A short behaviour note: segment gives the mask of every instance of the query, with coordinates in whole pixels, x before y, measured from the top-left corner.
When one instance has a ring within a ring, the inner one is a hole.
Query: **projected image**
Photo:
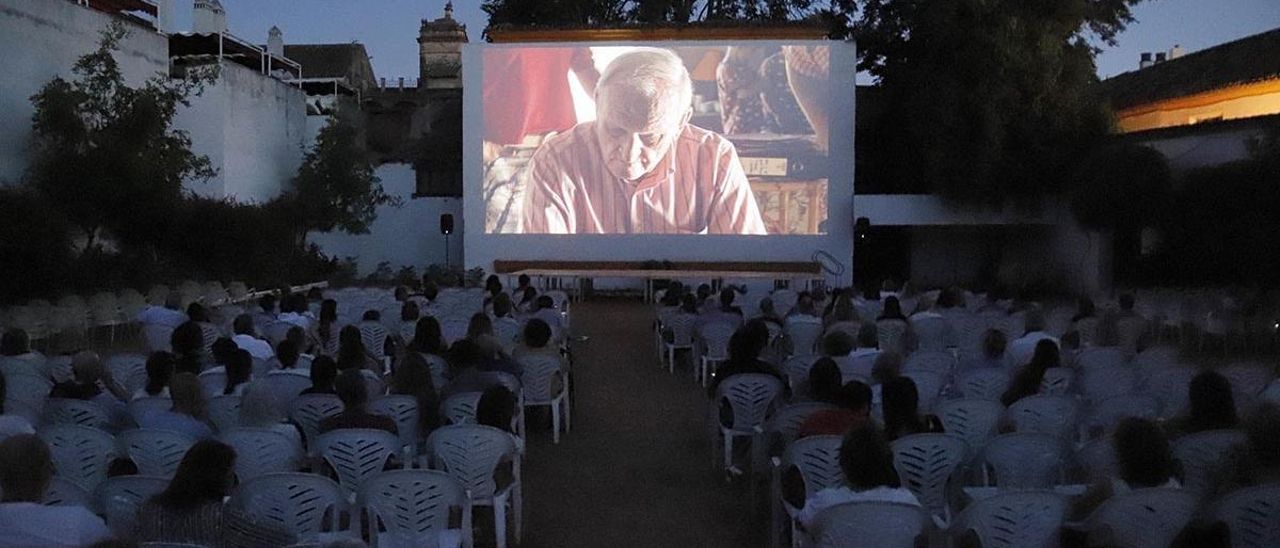
[[[483,52],[484,189],[487,234],[675,234],[798,235],[826,233],[829,47],[824,45],[751,45],[724,47],[559,47],[537,46],[492,48]]]

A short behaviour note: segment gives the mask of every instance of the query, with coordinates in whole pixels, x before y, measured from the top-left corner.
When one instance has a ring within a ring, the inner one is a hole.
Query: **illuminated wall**
[[[1169,99],[1121,110],[1116,113],[1118,129],[1122,133],[1127,133],[1187,125],[1209,121],[1238,119],[1280,114],[1280,79],[1272,79],[1254,83],[1229,87],[1193,95]]]

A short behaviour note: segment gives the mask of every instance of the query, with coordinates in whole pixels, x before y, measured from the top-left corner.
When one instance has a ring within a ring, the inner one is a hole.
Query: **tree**
[[[1002,207],[1007,201],[1033,207],[1043,195],[1062,191],[1074,164],[1110,132],[1111,114],[1098,95],[1092,38],[1108,43],[1133,19],[1130,8],[1142,0],[1061,0],[1029,2],[1022,0],[862,0],[863,12],[852,28],[862,56],[858,66],[878,79],[887,101],[881,117],[870,124],[879,141],[860,176],[893,181],[895,185],[916,192],[937,192],[954,202]]]
[[[307,152],[290,189],[267,206],[280,209],[282,215],[289,219],[296,232],[296,244],[303,245],[307,232],[340,230],[352,234],[365,234],[376,217],[378,207],[387,204],[398,206],[402,200],[385,193],[370,161],[370,157],[358,128],[348,119],[340,115],[330,117],[318,134],[315,145]]]
[[[50,203],[62,209],[71,224],[79,228],[87,239],[86,251],[96,248],[101,229],[106,229],[123,244],[145,244],[154,235],[155,223],[162,222],[183,198],[183,180],[205,181],[216,174],[208,158],[191,152],[189,135],[170,126],[176,111],[217,76],[210,70],[191,71],[187,77],[175,78],[159,73],[137,88],[128,86],[113,53],[129,32],[118,20],[102,32],[97,50],[80,58],[73,67],[74,81],[55,78],[31,98],[36,108],[33,117],[34,148],[27,181]]]
[[[1157,223],[1168,210],[1172,194],[1172,173],[1164,156],[1152,148],[1128,142],[1117,142],[1104,145],[1091,152],[1081,161],[1073,179],[1071,208],[1076,218],[1085,228],[1135,231]]]
[[[507,25],[558,26],[595,26],[637,24],[681,24],[708,21],[774,21],[797,20],[820,17],[843,21],[835,34],[842,36],[847,33],[847,16],[855,11],[855,0],[484,0],[483,9],[490,15],[489,23],[491,27]]]

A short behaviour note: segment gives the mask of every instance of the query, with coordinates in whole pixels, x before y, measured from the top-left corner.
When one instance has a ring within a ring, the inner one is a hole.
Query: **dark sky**
[[[372,55],[375,72],[391,81],[398,77],[413,78],[417,76],[416,36],[421,19],[441,17],[445,0],[221,0],[228,13],[230,32],[254,43],[265,43],[267,31],[274,24],[284,31],[286,43],[336,43],[362,41]],[[1280,0],[1149,0],[1136,7],[1137,22],[1121,35],[1117,47],[1106,49],[1098,58],[1099,76],[1106,77],[1135,69],[1141,52],[1168,50],[1178,43],[1189,52],[1280,27]],[[456,17],[467,26],[471,41],[479,41],[486,22],[485,14],[479,8],[480,0],[455,0]],[[190,6],[191,0],[177,0],[180,5]]]

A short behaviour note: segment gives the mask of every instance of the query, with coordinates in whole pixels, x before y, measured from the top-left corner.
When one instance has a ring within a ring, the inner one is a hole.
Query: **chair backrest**
[[[109,465],[117,453],[115,441],[111,435],[95,428],[69,424],[47,426],[39,431],[39,436],[49,447],[57,476],[67,479],[87,490],[92,490],[97,484],[106,479]]]
[[[1227,495],[1218,502],[1214,511],[1214,516],[1227,525],[1230,534],[1231,546],[1235,548],[1260,548],[1280,546],[1280,484],[1272,483],[1258,486],[1242,488]]]
[[[903,483],[920,501],[926,508],[936,512],[943,510],[947,504],[946,488],[952,475],[966,459],[967,446],[960,437],[950,434],[935,434],[931,433],[905,436],[894,441],[891,445],[894,465]]]
[[[1075,329],[1079,336],[1079,342],[1081,346],[1090,346],[1097,343],[1098,335],[1100,321],[1095,317],[1081,318],[1075,322]]]
[[[228,431],[239,426],[239,412],[242,400],[241,396],[231,395],[219,395],[209,399],[207,406],[209,420],[217,431],[222,432]]]
[[[206,398],[213,398],[224,394],[226,386],[226,380],[227,376],[225,371],[215,370],[208,370],[199,374],[198,378],[204,394]]]
[[[1019,400],[1009,407],[1007,413],[1014,425],[1015,431],[1025,433],[1043,433],[1066,439],[1074,436],[1077,422],[1078,406],[1074,399],[1064,396],[1036,395]]]
[[[1168,367],[1159,371],[1158,375],[1151,375],[1146,382],[1146,393],[1156,398],[1160,405],[1160,417],[1165,418],[1171,418],[1181,415],[1189,403],[1189,385],[1191,381],[1198,373],[1197,369],[1186,367]]]
[[[368,369],[362,369],[361,373],[364,378],[364,382],[368,400],[372,401],[386,394],[386,383],[382,376]]]
[[[385,355],[385,343],[388,336],[388,330],[380,324],[375,322],[361,322],[356,325],[360,332],[362,341],[366,351],[372,356],[377,359],[382,359]]]
[[[316,441],[317,452],[337,473],[340,485],[349,493],[355,493],[366,479],[382,471],[388,459],[393,455],[397,454],[401,446],[398,437],[386,431],[377,429],[338,429],[321,434]]]
[[[784,470],[788,465],[794,465],[799,471],[804,482],[806,495],[811,496],[821,490],[842,485],[844,481],[844,474],[839,462],[839,454],[842,441],[842,436],[821,435],[811,436],[796,440],[786,447],[781,459]]]
[[[881,320],[876,322],[879,348],[884,351],[894,351],[901,354],[905,354],[906,335],[908,326],[907,322],[899,320]]]
[[[830,404],[819,402],[806,402],[787,405],[781,408],[773,414],[764,430],[777,435],[780,441],[786,444],[793,442],[798,434],[799,427],[814,413],[820,410],[828,410],[837,408]]]
[[[1190,521],[1198,506],[1198,499],[1193,495],[1180,489],[1155,488],[1137,490],[1115,495],[1098,507],[1086,521],[1086,528],[1092,531],[1103,529],[1109,531],[1110,546],[1129,548],[1165,548],[1172,545],[1175,538]]]
[[[319,434],[319,423],[325,419],[340,414],[344,409],[342,402],[337,396],[330,394],[308,394],[299,396],[294,401],[290,416],[293,421],[300,426],[309,446],[313,446],[316,438]]]
[[[783,329],[784,333],[790,342],[792,354],[809,354],[814,353],[823,332],[822,322],[810,321],[785,321]]]
[[[43,423],[47,425],[72,424],[96,428],[106,428],[111,421],[109,414],[102,406],[93,401],[62,398],[48,398],[43,408]]]
[[[130,416],[136,420],[146,414],[153,412],[166,411],[171,409],[173,405],[172,400],[166,397],[150,397],[150,396],[132,400],[127,405],[127,410]]]
[[[999,422],[1004,412],[1004,408],[998,401],[978,399],[945,400],[938,404],[935,410],[947,433],[958,436],[967,443],[969,456],[974,456],[990,439],[996,435]]]
[[[790,385],[792,389],[807,381],[809,373],[815,363],[822,356],[810,354],[788,356],[783,365],[783,369]]]
[[[524,356],[519,360],[523,367],[521,381],[526,404],[546,404],[561,394],[552,392],[554,385],[554,380],[558,378],[562,380],[559,389],[562,393],[564,388],[563,377],[559,361],[556,357],[551,355],[540,354]]]
[[[999,368],[985,368],[969,371],[961,375],[954,386],[963,398],[980,399],[998,402],[1010,383],[1010,378],[1008,372]]]
[[[268,322],[263,326],[261,335],[274,347],[286,338],[289,330],[293,328],[295,324],[285,321],[277,320],[273,320]]]
[[[117,538],[130,538],[135,532],[138,510],[147,499],[165,490],[170,482],[169,478],[165,477],[138,475],[126,475],[109,478],[100,483],[93,492],[93,511],[104,517],[108,527]]]
[[[1089,424],[1096,427],[1100,427],[1107,431],[1113,429],[1118,422],[1125,418],[1134,417],[1154,420],[1159,414],[1159,403],[1154,397],[1140,395],[1125,395],[1107,399],[1092,406],[1090,411]]]
[[[262,377],[263,380],[271,391],[280,409],[289,409],[301,392],[311,386],[310,380],[307,376],[281,371],[273,371]]]
[[[172,477],[178,466],[188,449],[197,441],[186,434],[171,431],[151,429],[138,429],[124,432],[118,436],[118,441],[122,449],[136,465],[140,474],[153,476]]]
[[[447,343],[451,344],[456,341],[465,338],[469,323],[469,317],[465,316],[444,316],[440,320],[442,335]]]
[[[998,436],[988,441],[982,452],[982,458],[989,471],[994,472],[996,485],[1003,489],[1025,489],[1044,488],[1054,485],[1060,476],[1062,464],[1062,440],[1049,435],[1036,433],[1012,433]]]
[[[939,396],[946,383],[945,378],[936,373],[928,371],[904,371],[903,376],[912,380],[916,386],[918,395],[918,405],[920,413],[927,413],[931,412],[935,401]]]
[[[368,512],[370,520],[370,531],[376,532],[385,527],[382,540],[392,540],[396,546],[438,546],[441,533],[449,529],[451,510],[455,508],[462,510],[462,534],[470,535],[470,505],[465,488],[460,482],[446,473],[432,470],[406,469],[383,472],[365,481],[358,495],[358,506]],[[470,543],[465,541],[460,544],[467,547]]]
[[[1216,469],[1230,449],[1245,442],[1245,434],[1237,430],[1215,430],[1188,434],[1174,441],[1173,448],[1173,456],[1182,463],[1184,478],[1183,487],[1192,493],[1203,494],[1209,490]]]
[[[1075,366],[1087,372],[1099,370],[1114,369],[1123,367],[1126,360],[1124,352],[1117,347],[1092,347],[1081,350],[1076,357]]]
[[[1092,402],[1097,402],[1112,398],[1124,396],[1133,393],[1136,387],[1136,372],[1126,367],[1115,367],[1113,368],[1104,368],[1085,371],[1082,385],[1084,397]]]
[[[408,395],[387,395],[369,402],[367,409],[369,413],[387,416],[396,422],[398,435],[402,446],[416,445],[419,440],[420,426],[420,416],[416,398]]]
[[[923,532],[928,517],[918,506],[888,502],[855,502],[828,507],[816,516],[813,527],[814,546],[825,548],[852,548],[868,546],[891,548],[913,548],[917,537]]]
[[[1081,481],[1092,483],[1109,482],[1112,478],[1119,477],[1119,467],[1114,448],[1112,436],[1105,436],[1093,440],[1085,444],[1076,450],[1074,460],[1079,472],[1078,476]]]
[[[1057,494],[1045,492],[1004,492],[975,503],[965,510],[962,520],[964,530],[974,530],[984,548],[1017,548],[1054,547],[1058,545],[1057,539],[1067,508],[1067,501]]]
[[[917,349],[921,351],[943,351],[951,344],[951,326],[949,321],[942,317],[922,317],[913,319],[910,323],[915,333],[917,342]]]
[[[987,319],[977,315],[964,314],[951,317],[953,332],[957,346],[963,351],[980,351],[982,347],[982,338],[989,325]]]
[[[957,361],[949,352],[938,350],[926,350],[922,349],[912,353],[906,360],[902,370],[907,372],[918,371],[927,371],[938,375],[945,379],[949,378]]]
[[[474,424],[476,420],[476,410],[483,392],[461,392],[448,396],[441,404],[441,414],[450,424]]]
[[[522,335],[522,331],[520,322],[513,318],[505,317],[493,321],[494,334],[503,349],[509,353],[518,343]]]
[[[145,386],[146,380],[145,364],[147,356],[137,353],[120,353],[104,358],[104,366],[110,369],[113,377],[122,383],[126,391],[131,394]]]
[[[1075,376],[1074,370],[1064,367],[1054,367],[1046,369],[1041,381],[1039,388],[1039,393],[1044,395],[1059,396],[1066,395],[1071,390]]]
[[[235,468],[239,481],[243,483],[261,475],[269,473],[295,471],[302,461],[302,448],[285,434],[268,429],[258,428],[236,428],[224,432],[221,436],[222,441],[236,450]]]
[[[1262,364],[1246,363],[1237,363],[1219,369],[1216,371],[1226,377],[1231,384],[1237,408],[1244,409],[1252,405],[1263,388],[1267,386],[1275,376],[1271,367]]]
[[[92,494],[84,487],[64,477],[53,476],[47,486],[41,503],[48,506],[77,506],[87,508],[92,508]]]
[[[290,472],[265,474],[241,485],[233,494],[230,502],[232,506],[266,523],[281,527],[295,535],[301,541],[315,541],[324,530],[337,530],[342,514],[349,509],[340,485],[319,474]]]
[[[472,500],[484,500],[494,496],[496,489],[493,472],[504,457],[514,457],[517,451],[514,437],[505,431],[487,426],[466,424],[445,426],[432,433],[427,441],[427,446],[434,468],[441,469],[460,482],[469,492]]]
[[[722,360],[727,358],[729,341],[735,330],[734,326],[725,322],[714,322],[702,326],[698,332],[705,345],[706,355],[709,358]]]
[[[149,353],[160,351],[171,351],[170,340],[175,327],[159,324],[143,324],[142,331],[146,349]]]
[[[731,429],[738,431],[750,430],[763,424],[784,390],[781,381],[771,375],[754,373],[735,374],[723,380],[717,388],[717,401],[723,400],[728,401],[733,415]]]
[[[41,411],[46,400],[52,388],[52,384],[47,378],[26,374],[6,374],[5,378],[7,391],[5,395],[6,402],[15,401],[22,401],[30,403],[37,411]],[[32,417],[33,423],[38,423],[41,416]]]

